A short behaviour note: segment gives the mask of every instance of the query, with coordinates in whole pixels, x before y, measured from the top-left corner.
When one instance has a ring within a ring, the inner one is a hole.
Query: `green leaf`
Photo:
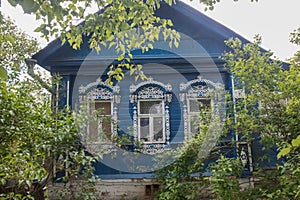
[[[61,45],[65,44],[66,40],[66,38],[63,38],[62,41]]]
[[[9,80],[8,79],[7,71],[3,68],[5,67],[0,66],[0,79],[1,79],[5,81]]]
[[[110,48],[117,43],[115,42],[110,42],[109,45],[108,49],[109,48]]]
[[[11,5],[15,7],[17,4],[18,3],[14,0],[8,0],[8,1]]]
[[[66,36],[68,39],[72,37],[71,33],[69,31],[68,33],[67,31]]]
[[[148,46],[151,50],[152,49],[154,48],[152,44],[150,43],[149,42]]]
[[[174,45],[177,49],[179,45],[180,44],[176,41],[174,41]]]
[[[299,134],[297,138],[292,140],[292,142],[291,142],[293,147],[299,147],[300,145],[300,136]]]
[[[169,47],[172,48],[172,41],[169,42]]]
[[[123,21],[124,20],[124,16],[120,15],[121,16],[118,16],[119,21]]]
[[[283,148],[277,155],[277,159],[278,159],[288,154],[289,152],[290,154],[291,148],[289,147],[285,147],[287,148]]]
[[[34,1],[35,0],[25,0],[27,1],[23,1],[21,5],[25,13],[31,13],[36,11],[37,10],[37,6]]]
[[[11,35],[7,35],[6,34],[5,39],[11,43],[12,45],[14,43],[14,39]]]
[[[121,54],[117,59],[119,61],[120,61],[124,60],[125,56],[125,54]]]
[[[167,22],[168,26],[173,26],[173,24],[171,20],[168,20]]]

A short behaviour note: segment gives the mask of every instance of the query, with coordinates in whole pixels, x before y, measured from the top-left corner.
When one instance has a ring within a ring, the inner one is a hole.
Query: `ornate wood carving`
[[[160,82],[156,81],[151,78],[147,80],[136,85],[130,85],[130,103],[133,104],[133,128],[135,141],[139,138],[138,135],[139,134],[138,129],[138,100],[148,100],[153,99],[151,100],[159,99],[164,101],[164,128],[163,132],[165,140],[165,144],[143,144],[138,150],[140,152],[153,155],[153,154],[160,153],[166,150],[166,146],[169,144],[170,136],[170,121],[169,108],[169,104],[172,100],[172,93],[171,95],[172,87],[170,84],[164,84]]]
[[[110,101],[112,110],[111,111],[111,115],[112,131],[111,136],[112,138],[117,135],[118,110],[116,105],[120,103],[120,96],[119,94],[120,90],[120,86],[111,86],[102,81],[99,77],[95,82],[90,83],[85,86],[80,86],[79,88],[80,102],[88,105],[89,101],[97,100],[104,101]],[[110,153],[116,151],[116,146],[112,143],[111,138],[107,138],[100,141],[92,141],[86,140],[85,142],[86,148],[92,152],[100,154]],[[86,134],[89,135],[89,125],[87,123]],[[89,106],[86,107],[89,108]]]
[[[211,93],[211,92],[218,88],[222,87],[222,85],[218,83],[215,83],[211,81],[206,79],[201,79],[203,78],[199,75],[196,79],[180,84],[180,101],[181,101],[183,105],[183,109],[184,129],[184,139],[186,140],[190,139],[189,134],[189,122],[188,103],[189,99],[196,99],[200,97],[213,98],[215,97]]]

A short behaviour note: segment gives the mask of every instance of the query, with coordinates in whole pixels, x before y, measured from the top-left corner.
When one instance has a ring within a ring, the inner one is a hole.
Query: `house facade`
[[[211,140],[203,146],[203,156],[205,156],[218,141],[223,119],[226,113],[225,96],[226,91],[237,95],[231,76],[226,70],[220,56],[226,51],[231,51],[223,42],[230,38],[238,38],[244,43],[249,42],[234,32],[182,2],[178,1],[172,8],[164,3],[156,13],[159,17],[172,19],[175,28],[181,35],[181,40],[178,48],[170,48],[162,39],[154,44],[154,49],[144,52],[138,49],[132,51],[133,56],[132,63],[143,65],[143,71],[147,78],[143,80],[137,80],[127,72],[123,80],[112,85],[105,83],[109,66],[116,64],[118,55],[111,49],[103,48],[99,54],[89,49],[88,44],[84,42],[80,50],[74,50],[67,44],[62,45],[59,39],[53,41],[45,48],[33,56],[38,64],[54,74],[59,74],[62,78],[58,88],[59,105],[63,107],[67,105],[90,116],[85,126],[81,129],[85,133],[82,141],[88,152],[97,155],[101,158],[95,165],[95,175],[102,180],[99,185],[104,195],[112,197],[125,195],[129,197],[140,196],[150,197],[158,187],[153,172],[173,162],[176,156],[166,157],[172,151],[177,149],[183,142],[192,138],[201,133],[199,126],[199,114],[209,110],[211,118],[214,124],[211,128]],[[237,149],[232,149],[232,156],[242,157],[246,165],[245,173],[252,173],[251,164],[258,156],[259,142],[251,146],[241,142]],[[223,142],[235,140],[236,136],[232,133],[232,137],[222,138]],[[121,145],[116,145],[116,141],[120,138],[124,140]]]

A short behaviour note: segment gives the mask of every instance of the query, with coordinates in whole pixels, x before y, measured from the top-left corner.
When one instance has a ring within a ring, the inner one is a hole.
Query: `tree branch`
[[[50,86],[44,81],[40,78],[40,76],[35,74],[34,71],[34,67],[37,62],[35,59],[25,59],[25,62],[27,66],[28,67],[27,72],[34,80],[38,81],[39,84],[49,92],[53,95],[55,95],[55,92],[51,86]]]

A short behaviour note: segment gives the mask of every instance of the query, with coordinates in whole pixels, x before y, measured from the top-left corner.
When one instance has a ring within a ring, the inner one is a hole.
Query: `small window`
[[[158,184],[155,184],[151,185],[146,185],[145,188],[145,192],[146,196],[151,196],[156,194],[159,190],[159,185]]]
[[[148,196],[152,195],[152,190],[151,185],[146,185],[145,188],[145,192],[146,196]]]

